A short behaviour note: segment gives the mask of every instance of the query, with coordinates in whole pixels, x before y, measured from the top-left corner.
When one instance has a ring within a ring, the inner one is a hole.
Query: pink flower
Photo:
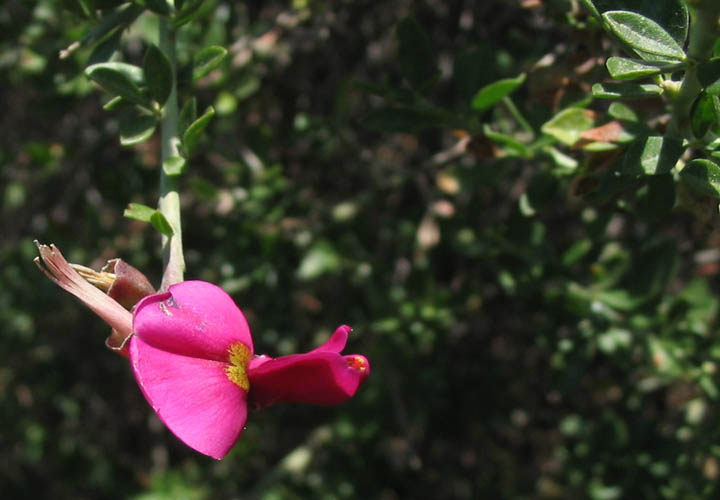
[[[215,285],[200,281],[188,281],[171,286],[168,292],[145,297],[136,305],[133,323],[134,335],[130,342],[130,360],[134,374],[143,393],[160,418],[175,435],[193,449],[217,459],[224,457],[241,434],[246,421],[248,404],[260,408],[282,401],[332,405],[344,402],[351,398],[369,374],[370,368],[366,358],[359,355],[341,355],[350,330],[347,326],[340,326],[325,344],[310,352],[275,358],[255,356],[250,331],[244,316],[227,293]]]
[[[80,299],[114,328],[121,337],[129,340],[129,356],[132,369],[141,390],[159,417],[176,436],[193,449],[217,459],[224,457],[238,439],[245,425],[248,408],[261,408],[280,402],[295,402],[328,405],[340,404],[351,398],[370,373],[369,361],[362,355],[341,355],[351,328],[341,325],[325,344],[307,353],[271,358],[265,355],[255,356],[250,330],[242,313],[228,294],[215,285],[200,281],[189,281],[170,286],[169,292],[149,295],[137,303],[132,314],[112,299],[85,281],[66,261],[54,246],[37,245],[47,269],[43,269],[50,279]],[[123,339],[122,349],[124,354],[126,345]]]

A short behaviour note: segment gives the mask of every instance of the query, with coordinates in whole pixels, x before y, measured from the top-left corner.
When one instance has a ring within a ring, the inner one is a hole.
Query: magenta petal
[[[344,349],[348,339],[349,334],[352,330],[348,325],[342,325],[336,329],[336,330],[327,342],[310,352],[321,352],[326,351],[340,353]]]
[[[170,287],[169,292],[147,296],[138,303],[134,312],[133,329],[135,335],[154,347],[177,354],[213,360],[224,361],[228,360],[228,347],[240,341],[252,352],[253,346],[249,327],[242,313],[228,294],[215,285],[201,281],[186,281]]]
[[[182,441],[192,448],[218,460],[225,456],[240,436],[247,418],[247,392],[231,381],[226,374],[226,363],[174,354],[155,348],[134,335],[130,343],[130,358],[133,371],[139,386],[148,401],[164,424]]]
[[[327,405],[341,404],[352,397],[370,373],[370,367],[366,358],[358,355],[343,356],[335,352],[327,351],[314,351],[309,353],[285,356],[274,359],[265,359],[260,363],[251,363],[249,372],[250,386],[250,402],[261,408],[279,402],[296,402]]]

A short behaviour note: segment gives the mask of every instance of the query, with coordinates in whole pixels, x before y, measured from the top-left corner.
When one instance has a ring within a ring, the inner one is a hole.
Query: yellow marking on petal
[[[249,391],[250,386],[247,372],[251,357],[250,350],[242,342],[238,342],[231,345],[228,350],[229,354],[229,358],[228,358],[230,365],[226,367],[226,374],[230,381],[234,383],[244,390]]]
[[[366,360],[361,356],[354,356],[346,358],[348,366],[361,372],[367,370],[368,366]]]

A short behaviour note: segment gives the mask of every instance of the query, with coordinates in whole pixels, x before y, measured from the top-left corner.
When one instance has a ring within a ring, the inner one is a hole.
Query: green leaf
[[[647,54],[680,60],[685,60],[685,54],[682,48],[669,33],[654,21],[642,15],[629,11],[618,10],[605,12],[602,16],[612,33],[631,48],[642,54]]]
[[[714,95],[720,95],[720,58],[716,58],[698,64],[697,71],[698,80],[705,89],[706,93]]]
[[[130,203],[123,213],[124,217],[144,222],[150,222],[150,218],[157,210],[148,206],[142,204],[136,203]]]
[[[647,301],[646,297],[642,296],[634,296],[629,291],[622,289],[618,289],[616,290],[607,290],[597,292],[595,298],[612,308],[621,311],[632,311]]]
[[[178,134],[183,135],[191,123],[197,119],[197,101],[195,97],[191,97],[186,101],[181,110],[178,121]]]
[[[122,35],[122,29],[117,29],[114,33],[98,44],[92,52],[88,59],[88,66],[109,61],[114,54],[118,49],[120,40]]]
[[[194,58],[193,69],[193,80],[197,80],[202,78],[207,75],[221,64],[228,52],[224,47],[218,46],[209,46],[197,53]]]
[[[407,107],[394,106],[380,108],[367,115],[362,121],[362,125],[367,128],[375,131],[384,132],[409,132],[411,133],[426,129],[440,126],[444,124],[444,120],[440,113],[436,110]]]
[[[580,0],[580,3],[584,5],[586,9],[588,9],[592,15],[593,15],[599,18],[601,15],[597,8],[596,7],[591,0]]]
[[[699,194],[716,198],[720,198],[720,166],[712,161],[704,159],[696,159],[689,162],[680,172],[680,180],[689,188]]]
[[[341,258],[333,246],[328,242],[321,240],[310,247],[300,263],[297,273],[298,278],[302,280],[311,280],[326,274],[335,272],[341,267]]]
[[[662,94],[663,90],[660,86],[652,84],[615,83],[614,83],[597,83],[592,86],[592,94],[594,98],[609,99],[629,99],[652,98]]]
[[[202,116],[201,116],[189,125],[183,134],[183,138],[182,142],[186,155],[189,156],[196,146],[200,136],[216,112],[212,107],[208,107]]]
[[[689,20],[688,11],[683,0],[581,0],[587,9],[602,22],[601,13],[609,11],[622,10],[635,12],[653,20],[671,34],[680,46],[683,46],[687,35]]]
[[[414,88],[420,88],[436,76],[437,72],[431,41],[420,24],[413,17],[407,17],[398,23],[396,34],[399,42],[398,53],[398,58],[401,71]]]
[[[98,84],[111,94],[120,96],[131,102],[150,108],[151,102],[140,90],[136,82],[139,80],[142,81],[142,70],[138,67],[122,63],[100,63],[88,67],[85,71],[86,76]]]
[[[591,129],[594,125],[593,115],[591,111],[579,108],[568,108],[561,111],[547,122],[540,127],[542,132],[553,137],[564,144],[570,146],[576,143],[580,138],[580,136],[583,131]]]
[[[475,110],[482,110],[488,108],[518,88],[525,80],[526,75],[523,73],[514,78],[502,79],[485,86],[480,89],[475,95],[472,101],[472,108]]]
[[[677,250],[674,242],[662,240],[654,242],[643,248],[633,256],[632,263],[621,281],[619,288],[597,292],[596,298],[613,308],[622,311],[630,311],[639,307],[662,294],[677,268]]]
[[[160,211],[145,205],[136,203],[130,203],[123,213],[123,216],[132,219],[144,222],[148,222],[159,232],[167,236],[172,236],[174,232],[164,215]]]
[[[578,262],[593,249],[593,244],[591,240],[586,238],[573,243],[563,254],[561,258],[562,262],[565,267],[570,267]]]
[[[630,108],[624,104],[620,102],[612,102],[608,109],[608,114],[612,117],[619,120],[633,123],[638,122],[638,117],[636,113]]]
[[[120,62],[106,62],[89,65],[85,70],[86,74],[95,72],[99,69],[106,69],[120,73],[126,78],[136,85],[144,85],[145,81],[142,68],[131,64]]]
[[[717,400],[720,395],[720,390],[717,385],[713,378],[707,375],[703,375],[698,379],[698,384],[708,396],[711,400]]]
[[[619,57],[610,57],[606,62],[606,66],[612,78],[623,80],[631,80],[674,70],[681,66],[681,63],[675,64],[668,64],[664,62],[650,61]]]
[[[174,233],[173,229],[165,217],[163,213],[157,210],[152,215],[149,222],[157,231],[166,236],[171,237]]]
[[[152,136],[156,127],[156,118],[144,115],[121,120],[120,125],[120,141],[122,146],[131,146],[143,142]]]
[[[574,158],[562,152],[556,148],[551,146],[547,146],[541,150],[549,155],[550,155],[556,167],[559,167],[553,171],[560,174],[568,174],[573,173],[578,166],[578,161]]]
[[[200,12],[199,10],[205,0],[188,0],[183,3],[182,7],[176,14],[173,23],[173,28],[177,29],[178,28],[194,19]]]
[[[699,139],[704,137],[707,132],[711,129],[716,130],[720,121],[720,99],[715,95],[710,95],[703,93],[698,97],[693,105],[691,116],[691,126],[695,137]]]
[[[623,156],[623,160],[621,171],[624,174],[637,174],[654,175],[667,173],[674,167],[684,151],[683,145],[681,140],[667,137],[657,136],[650,136],[641,138],[633,142]]]
[[[163,170],[167,176],[176,176],[181,174],[184,170],[187,164],[186,159],[178,156],[174,156],[166,159],[163,163]]]
[[[171,63],[163,52],[156,46],[151,44],[148,47],[143,63],[143,70],[150,94],[161,106],[165,104],[171,92],[174,79]]]
[[[105,37],[119,29],[121,31],[128,26],[143,12],[143,8],[133,4],[128,4],[111,12],[103,17],[98,21],[94,20],[95,27],[78,42],[67,49],[60,52],[60,59],[68,57],[77,48],[103,40]]]

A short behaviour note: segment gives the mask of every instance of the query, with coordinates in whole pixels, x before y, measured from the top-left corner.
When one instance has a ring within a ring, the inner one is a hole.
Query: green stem
[[[515,104],[509,97],[506,96],[501,99],[503,103],[513,117],[518,123],[522,129],[530,135],[530,140],[535,139],[535,132],[530,124],[525,118]]]
[[[182,237],[181,214],[178,176],[169,176],[165,174],[164,168],[160,168],[160,195],[158,207],[165,217],[173,230],[173,236],[162,236],[162,247],[164,270],[160,291],[166,291],[170,285],[183,281],[185,266],[182,244]],[[159,16],[159,47],[163,52],[170,62],[173,74],[172,88],[167,101],[163,107],[163,116],[161,120],[161,163],[163,166],[168,158],[180,156],[179,150],[180,140],[178,132],[178,104],[176,88],[176,42],[175,33],[167,19]]]
[[[502,103],[506,106],[508,110],[518,123],[523,130],[530,135],[531,141],[535,136],[535,132],[533,128],[525,118],[510,98],[506,96],[502,98]]]
[[[672,102],[672,117],[668,127],[668,134],[679,138],[694,139],[691,124],[691,115],[692,107],[702,88],[697,76],[697,63],[708,60],[712,56],[714,44],[718,34],[718,18],[720,14],[720,6],[715,0],[705,1],[688,2],[691,20],[690,25],[687,68],[679,91]]]

